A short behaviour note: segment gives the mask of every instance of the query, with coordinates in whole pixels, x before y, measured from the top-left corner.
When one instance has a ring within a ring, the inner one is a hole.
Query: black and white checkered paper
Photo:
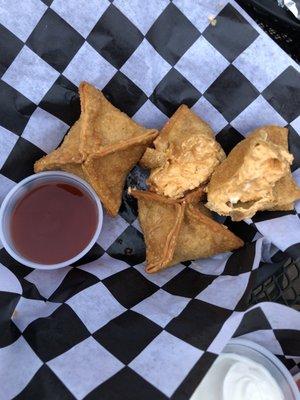
[[[257,214],[252,221],[236,223],[225,221],[229,228],[246,241],[245,247],[235,252],[178,265],[154,275],[144,273],[145,248],[137,217],[136,202],[124,192],[123,203],[118,217],[113,219],[106,215],[102,233],[96,245],[81,261],[64,269],[48,271],[32,270],[17,264],[2,247],[0,254],[0,400],[105,399],[109,400],[188,399],[231,336],[248,338],[265,346],[280,358],[292,372],[297,372],[300,359],[300,315],[295,311],[275,303],[262,303],[248,310],[247,306],[255,275],[262,262],[278,249],[294,257],[300,255],[300,205],[292,212],[265,212]],[[0,201],[15,184],[33,172],[33,162],[55,148],[80,114],[77,86],[84,79],[101,89],[113,104],[147,127],[160,128],[182,102],[186,104],[213,126],[216,137],[227,153],[254,128],[269,123],[288,126],[290,149],[294,155],[293,174],[300,184],[300,85],[299,68],[244,12],[234,1],[222,0],[110,0],[0,0]],[[136,166],[127,178],[127,186],[139,183],[140,171]]]

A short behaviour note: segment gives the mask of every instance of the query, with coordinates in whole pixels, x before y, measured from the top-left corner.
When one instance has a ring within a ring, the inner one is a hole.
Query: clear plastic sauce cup
[[[102,206],[98,197],[90,185],[82,179],[72,174],[59,171],[50,171],[36,174],[28,177],[14,186],[4,199],[0,209],[0,238],[5,249],[13,258],[22,264],[29,267],[43,270],[61,268],[69,265],[77,261],[85,255],[92,247],[98,239],[102,227],[103,219],[103,213]],[[12,237],[11,225],[12,219],[12,215],[16,206],[26,194],[43,185],[51,184],[55,183],[72,186],[78,189],[94,203],[96,211],[95,231],[90,241],[73,256],[70,258],[57,263],[45,264],[31,260],[23,254],[17,249]]]

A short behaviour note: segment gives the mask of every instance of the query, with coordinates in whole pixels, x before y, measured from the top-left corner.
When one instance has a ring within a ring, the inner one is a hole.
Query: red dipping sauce
[[[17,251],[24,257],[34,262],[47,265],[60,263],[68,260],[79,254],[89,243],[92,239],[97,228],[98,216],[97,206],[89,194],[80,188],[72,185],[58,182],[48,182],[36,187],[26,193],[17,203],[12,211],[10,227],[11,237],[13,243]]]

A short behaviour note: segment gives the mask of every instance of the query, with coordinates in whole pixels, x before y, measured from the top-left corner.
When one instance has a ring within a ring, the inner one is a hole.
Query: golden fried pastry
[[[162,195],[175,199],[183,197],[187,191],[192,190],[198,187],[209,179],[216,166],[225,158],[225,154],[221,147],[214,138],[213,133],[209,125],[202,120],[189,109],[186,105],[182,105],[178,109],[162,129],[160,134],[154,142],[155,149],[149,147],[146,151],[140,162],[143,167],[152,169],[148,181],[150,190]]]
[[[82,165],[83,170],[85,177],[90,183],[102,201],[108,213],[113,216],[117,215],[119,209],[121,204],[123,188],[127,175],[140,158],[148,145],[152,143],[158,132],[149,131],[139,136],[108,146],[104,147],[96,153],[90,155]]]
[[[209,257],[219,253],[233,250],[243,246],[243,241],[237,237],[225,227],[212,219],[205,213],[201,212],[204,208],[199,201],[202,195],[202,189],[193,192],[182,199],[177,200],[168,198],[149,191],[140,191],[132,189],[130,192],[138,201],[138,209],[139,219],[144,235],[146,246],[146,252],[147,264],[146,271],[152,273],[184,261]]]
[[[151,132],[158,132],[155,130],[145,128],[138,124],[125,114],[111,104],[101,92],[91,85],[83,81],[79,87],[79,91],[81,104],[82,134],[80,144],[80,151],[85,155],[93,154],[96,151],[100,150],[100,148],[115,144],[122,143],[129,139],[136,138],[144,134]]]
[[[34,167],[34,172],[41,172],[47,170],[62,170],[73,173],[84,179],[84,175],[82,169],[83,156],[79,151],[79,147],[81,131],[81,120],[78,120],[72,127],[69,132],[65,137],[63,142],[59,148],[35,162]]]
[[[35,172],[47,170],[62,170],[73,173],[87,180],[93,187],[110,215],[115,216],[118,212],[121,202],[124,184],[127,175],[159,133],[155,130],[147,129],[139,125],[111,104],[101,92],[88,83],[82,82],[79,87],[82,111],[80,118],[73,126],[60,147],[36,162],[34,168]]]
[[[295,200],[300,198],[300,190],[291,176],[290,166],[294,157],[288,152],[287,129],[277,126],[265,126],[254,131],[249,137],[242,141],[231,151],[226,160],[221,163],[216,169],[207,188],[207,207],[221,215],[231,216],[233,221],[239,221],[245,218],[251,218],[258,210],[291,210]]]

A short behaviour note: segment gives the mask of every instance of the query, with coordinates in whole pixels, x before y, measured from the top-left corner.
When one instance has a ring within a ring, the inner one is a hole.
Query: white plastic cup
[[[101,203],[96,193],[88,183],[75,175],[69,173],[58,171],[48,171],[35,174],[28,177],[21,181],[12,188],[3,201],[0,210],[0,239],[7,252],[17,261],[24,265],[32,268],[45,270],[62,268],[71,264],[77,261],[85,255],[92,247],[96,242],[99,236],[103,222],[103,211]],[[10,224],[12,212],[16,204],[26,193],[36,187],[50,182],[69,184],[78,188],[85,192],[95,204],[97,209],[97,222],[95,232],[91,240],[85,248],[72,258],[56,264],[41,264],[28,259],[21,254],[15,247],[10,232]]]
[[[292,375],[280,360],[268,350],[262,346],[256,343],[249,340],[241,339],[232,339],[226,346],[223,351],[225,353],[232,353],[240,355],[245,357],[264,366],[269,372],[275,380],[282,391],[284,396],[284,400],[300,400],[300,396],[299,391]]]
[[[292,376],[285,366],[281,363],[279,359],[269,351],[263,347],[249,340],[241,339],[232,339],[225,347],[222,353],[234,354],[243,357],[259,364],[265,368],[269,372],[280,388],[284,397],[284,400],[299,400],[300,398],[297,386]],[[205,400],[206,396],[202,394],[207,392],[212,385],[216,384],[216,386],[218,393],[214,392],[217,397],[221,399],[222,396],[220,386],[222,386],[227,371],[225,366],[224,374],[223,377],[221,367],[218,371],[218,374],[211,376],[211,380],[205,382],[206,376],[204,379],[199,385],[191,396],[190,400]],[[214,363],[210,368],[214,370]],[[207,374],[210,375],[210,369]]]

